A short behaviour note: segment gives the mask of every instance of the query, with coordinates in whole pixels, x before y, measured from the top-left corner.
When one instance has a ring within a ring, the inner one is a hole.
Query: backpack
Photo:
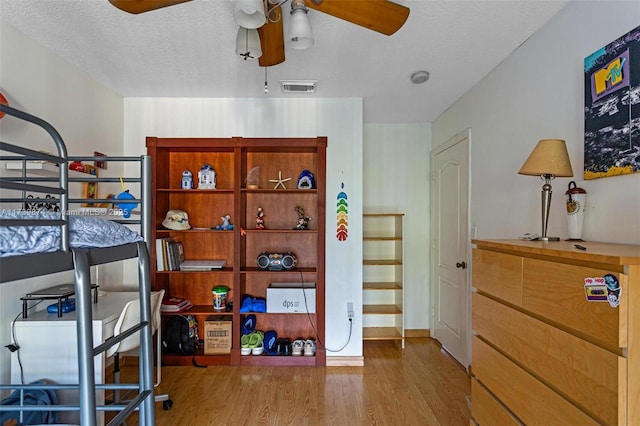
[[[48,424],[56,423],[57,411],[27,411],[26,406],[58,405],[57,395],[53,390],[40,388],[41,389],[25,389],[23,392],[23,408],[21,406],[23,418],[23,425]],[[0,411],[0,425],[11,424],[19,424],[20,415],[20,411]],[[20,390],[15,390],[12,394],[0,402],[0,405],[11,405],[20,406]],[[30,384],[39,385],[47,384],[51,382],[45,380],[39,380]]]
[[[163,338],[163,347],[166,353],[175,353],[189,355],[194,355],[198,346],[198,332],[197,321],[195,317],[191,315],[186,316],[180,315],[171,315],[167,321]]]

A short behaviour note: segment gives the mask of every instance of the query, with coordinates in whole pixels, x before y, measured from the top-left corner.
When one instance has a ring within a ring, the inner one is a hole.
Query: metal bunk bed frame
[[[79,411],[81,426],[95,426],[97,411],[120,411],[108,424],[119,424],[134,410],[139,410],[139,425],[155,425],[154,405],[153,353],[150,298],[151,282],[149,250],[151,204],[150,160],[149,156],[133,157],[85,157],[84,160],[112,161],[140,161],[140,177],[123,179],[128,182],[139,182],[142,193],[141,199],[130,200],[141,204],[141,220],[125,222],[131,224],[139,223],[145,242],[132,243],[115,247],[90,249],[71,248],[69,244],[69,225],[67,217],[69,202],[104,201],[110,200],[69,199],[68,186],[69,181],[87,181],[80,178],[69,178],[67,164],[72,158],[68,157],[65,144],[56,129],[44,120],[0,103],[0,112],[39,126],[50,135],[56,146],[58,155],[51,155],[0,141],[0,151],[9,152],[18,156],[0,156],[0,161],[20,159],[25,167],[27,161],[42,160],[58,164],[59,178],[27,177],[24,166],[21,178],[0,178],[0,188],[22,191],[22,198],[12,199],[5,198],[1,201],[27,202],[26,192],[56,195],[61,214],[59,220],[17,219],[0,219],[0,226],[59,226],[61,231],[60,251],[49,253],[21,255],[0,258],[0,283],[70,270],[74,271],[77,322],[78,362],[78,385],[65,385],[1,384],[0,390],[19,390],[22,394],[29,389],[78,390],[80,405],[37,406],[28,405],[0,406],[0,411],[19,411],[21,419],[24,411]],[[141,321],[138,325],[98,346],[93,348],[91,283],[90,266],[138,257],[139,296]],[[139,384],[96,384],[93,358],[136,332],[140,332],[139,367]],[[138,394],[127,405],[96,405],[96,390],[137,390]],[[32,184],[26,181],[58,182],[57,187]],[[103,182],[121,181],[113,178],[97,178],[90,181]]]

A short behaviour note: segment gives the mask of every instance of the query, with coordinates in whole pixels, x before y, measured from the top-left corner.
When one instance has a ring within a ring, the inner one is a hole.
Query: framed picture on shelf
[[[97,199],[97,194],[98,186],[97,182],[86,182],[82,184],[83,191],[82,198],[89,199]],[[85,207],[96,207],[96,203],[83,203],[82,206]]]
[[[91,199],[96,199],[98,191],[98,186],[97,182],[84,182],[82,185],[82,198]],[[84,164],[84,172],[91,175],[98,176],[98,169],[94,166]],[[83,203],[81,207],[97,207],[97,203]]]
[[[106,170],[107,168],[107,162],[105,161],[95,161],[94,164],[95,168]],[[94,152],[94,156],[97,157],[106,157],[106,155],[102,153],[98,152]]]

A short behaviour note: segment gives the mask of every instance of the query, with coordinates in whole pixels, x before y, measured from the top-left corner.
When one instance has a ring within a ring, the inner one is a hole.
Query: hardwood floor
[[[437,341],[427,338],[408,338],[403,351],[397,343],[368,341],[364,343],[365,367],[230,367],[210,366],[206,368],[186,367],[163,367],[162,381],[157,393],[168,393],[173,401],[173,409],[165,411],[159,402],[156,409],[156,425],[294,425],[299,426],[314,425],[433,425],[460,426],[469,424],[470,414],[466,399],[470,392],[470,381],[464,369],[439,347]],[[137,414],[128,419],[128,425],[137,425]],[[126,367],[122,374],[127,378]]]

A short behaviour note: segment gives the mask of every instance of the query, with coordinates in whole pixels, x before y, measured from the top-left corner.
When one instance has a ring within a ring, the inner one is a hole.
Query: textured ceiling
[[[404,26],[392,36],[385,36],[313,10],[308,13],[315,39],[314,45],[306,50],[286,49],[286,62],[267,69],[269,93],[264,93],[265,70],[254,61],[245,61],[235,54],[236,25],[232,16],[233,4],[232,0],[197,0],[138,15],[132,15],[115,8],[106,0],[0,0],[0,18],[79,67],[123,97],[274,97],[363,98],[365,122],[388,123],[428,123],[434,120],[562,8],[568,0],[445,0],[395,1],[410,8],[410,15]],[[278,81],[292,79],[318,79],[318,91],[314,94],[286,94],[281,92]],[[431,77],[426,84],[412,85],[409,77],[415,70],[428,70]],[[285,32],[288,24],[289,3],[283,9]]]

